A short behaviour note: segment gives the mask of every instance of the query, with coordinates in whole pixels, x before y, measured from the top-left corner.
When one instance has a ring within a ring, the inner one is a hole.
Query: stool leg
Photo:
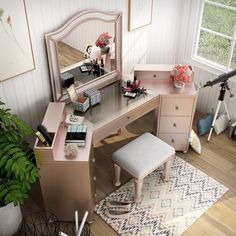
[[[169,181],[170,176],[170,172],[174,157],[170,158],[167,162],[164,163],[164,181]]]
[[[143,179],[134,179],[135,195],[134,201],[137,203],[140,203],[142,199],[141,198],[142,189],[143,183]]]
[[[121,185],[120,179],[120,175],[121,169],[118,165],[114,163],[113,165],[115,177],[114,182],[113,181],[114,186],[118,186],[117,187]]]

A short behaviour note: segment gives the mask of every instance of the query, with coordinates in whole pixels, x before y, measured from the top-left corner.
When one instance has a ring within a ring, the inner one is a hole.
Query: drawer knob
[[[177,127],[176,123],[174,123],[173,126],[176,127]]]
[[[171,139],[171,142],[174,143],[174,139]]]
[[[96,177],[94,175],[93,180],[96,181]]]
[[[92,162],[95,163],[95,158],[94,159],[93,157]]]
[[[127,116],[128,121],[130,118],[130,116]]]
[[[176,108],[174,109],[179,110],[179,107],[177,106],[174,107]]]
[[[155,78],[158,76],[155,74],[152,76]]]

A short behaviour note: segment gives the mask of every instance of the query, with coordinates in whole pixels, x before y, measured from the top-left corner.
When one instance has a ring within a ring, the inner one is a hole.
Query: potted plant
[[[35,165],[33,151],[29,144],[25,139],[32,131],[17,115],[11,114],[10,109],[4,108],[4,104],[0,99],[0,229],[1,235],[13,235],[17,230],[22,219],[21,211],[19,205],[27,198],[27,194],[30,189],[32,184],[36,182],[39,175],[38,169]]]

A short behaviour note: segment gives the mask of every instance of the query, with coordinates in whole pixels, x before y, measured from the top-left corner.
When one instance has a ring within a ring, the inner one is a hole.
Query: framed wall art
[[[129,31],[131,31],[149,24],[152,22],[152,14],[153,0],[144,0],[146,1],[138,0],[129,0],[129,23],[128,27]]]
[[[25,0],[16,0],[12,1],[0,0],[0,50],[1,54],[0,59],[0,81],[8,79],[18,75],[34,69],[35,67],[30,37],[25,4]]]

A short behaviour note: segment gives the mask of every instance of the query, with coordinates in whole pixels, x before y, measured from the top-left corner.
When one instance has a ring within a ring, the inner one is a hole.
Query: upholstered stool
[[[155,136],[149,133],[145,133],[140,136],[126,145],[121,148],[112,154],[112,159],[114,163],[114,169],[115,175],[114,186],[120,186],[120,176],[121,168],[128,172],[132,176],[134,177],[135,196],[134,200],[137,204],[141,202],[141,196],[143,181],[144,178],[158,167],[164,164],[164,180],[168,182],[172,162],[175,156],[175,152],[174,148],[169,145]]]

